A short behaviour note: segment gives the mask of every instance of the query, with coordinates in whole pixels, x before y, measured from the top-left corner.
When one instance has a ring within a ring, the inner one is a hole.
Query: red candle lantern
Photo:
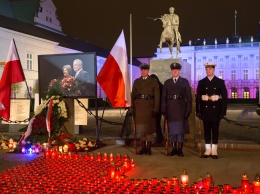
[[[202,189],[204,187],[203,182],[203,178],[200,176],[197,183],[196,188]]]
[[[102,156],[100,152],[99,151],[96,157],[97,161],[101,161],[102,160]]]
[[[48,150],[46,150],[45,153],[45,158],[48,159],[51,157],[51,152]]]
[[[120,168],[117,166],[115,170],[115,173],[114,178],[116,179],[120,179],[121,175]]]
[[[253,184],[254,188],[254,193],[260,193],[260,175],[257,173],[255,176]]]
[[[108,156],[106,152],[104,154],[104,159],[103,157],[104,161],[108,161]]]
[[[134,168],[135,166],[135,164],[134,159],[131,159],[131,167]]]
[[[75,159],[79,159],[79,154],[78,153],[74,153],[74,157]]]
[[[241,178],[241,185],[242,191],[249,191],[250,187],[249,179],[247,174],[248,173],[244,172]]]
[[[114,158],[113,153],[110,153],[109,160],[110,162],[114,161]]]
[[[171,179],[171,180],[170,184],[174,186],[173,187],[179,186],[179,182],[177,177],[175,176],[174,175]]]
[[[122,157],[120,153],[119,152],[116,156],[116,163],[119,165],[121,165],[122,161]]]
[[[90,155],[90,160],[94,160],[95,158],[94,154],[92,152]]]
[[[114,162],[111,162],[111,165],[109,169],[109,176],[113,179],[115,177],[115,173],[116,167]]]
[[[183,187],[187,186],[189,183],[189,178],[185,169],[184,168],[182,175],[180,177],[180,185]]]
[[[125,154],[123,158],[124,161],[129,162],[130,162],[130,157],[127,155],[129,154]]]
[[[84,153],[84,159],[89,160],[90,158],[87,152],[85,155]]]
[[[208,189],[211,187],[214,187],[214,181],[210,173],[208,171],[204,180],[204,187]]]
[[[57,158],[58,154],[58,152],[54,150],[54,151],[51,152],[51,156],[53,159]]]

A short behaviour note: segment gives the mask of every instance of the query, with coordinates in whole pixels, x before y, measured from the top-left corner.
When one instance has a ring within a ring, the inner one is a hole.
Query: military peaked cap
[[[205,68],[211,68],[209,67],[214,68],[215,68],[216,64],[212,62],[208,62],[204,64]]]
[[[140,69],[148,69],[149,70],[150,69],[150,65],[145,63],[143,63],[140,65]]]
[[[172,63],[170,66],[171,70],[176,69],[181,69],[183,67],[178,63]]]

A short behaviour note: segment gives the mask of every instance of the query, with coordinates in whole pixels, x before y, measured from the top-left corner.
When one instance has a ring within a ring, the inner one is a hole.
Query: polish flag
[[[25,79],[21,64],[14,41],[13,39],[12,39],[8,53],[6,62],[4,68],[0,83],[0,116],[7,120],[9,120],[10,116],[10,103],[11,89],[11,85],[20,82],[24,81]]]
[[[100,85],[107,96],[107,97],[114,108],[118,108],[127,107],[131,106],[130,89],[130,83],[128,69],[128,64],[126,47],[124,33],[122,31],[118,39],[112,49],[97,77],[97,81]]]

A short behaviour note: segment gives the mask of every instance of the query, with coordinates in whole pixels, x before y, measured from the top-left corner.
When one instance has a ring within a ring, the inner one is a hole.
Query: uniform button
[[[206,108],[208,107],[207,105]]]
[[[215,106],[212,107],[215,108]]]
[[[206,89],[208,89],[207,86]]]
[[[216,89],[215,87],[214,89]]]

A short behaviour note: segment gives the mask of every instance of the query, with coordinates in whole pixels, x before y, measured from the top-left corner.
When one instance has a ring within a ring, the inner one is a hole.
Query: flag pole
[[[24,73],[23,69],[22,71],[24,78],[24,80],[26,85],[29,97],[30,101],[31,100],[31,96],[27,82],[24,74]],[[18,51],[16,45],[15,41],[16,40],[12,39],[14,44],[15,50],[16,48],[18,58],[20,62],[21,62]],[[21,65],[22,65],[22,64],[21,63]]]
[[[132,14],[130,14],[130,93],[132,90]]]

